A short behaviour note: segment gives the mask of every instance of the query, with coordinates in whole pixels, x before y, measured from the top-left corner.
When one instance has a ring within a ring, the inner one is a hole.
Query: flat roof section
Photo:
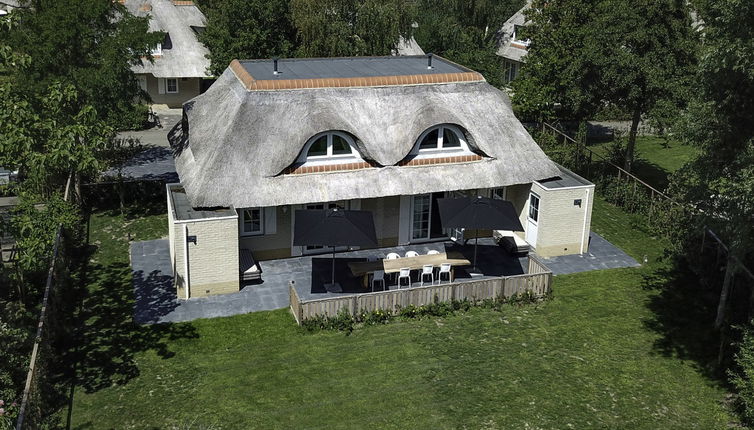
[[[553,189],[573,187],[590,186],[595,185],[571,171],[560,165],[557,165],[561,172],[560,176],[543,180],[537,181],[539,183],[547,189]]]
[[[484,81],[483,76],[472,70],[435,55],[432,56],[432,69],[428,68],[429,57],[424,55],[411,56],[361,57],[282,59],[277,60],[278,74],[274,73],[274,59],[256,60],[234,60],[229,66],[249,90],[303,89],[311,88],[382,86]]]
[[[189,202],[184,188],[179,185],[169,185],[170,194],[173,204],[173,209],[175,213],[176,219],[181,221],[216,218],[235,216],[238,214],[232,208],[206,208],[196,209],[192,208]]]

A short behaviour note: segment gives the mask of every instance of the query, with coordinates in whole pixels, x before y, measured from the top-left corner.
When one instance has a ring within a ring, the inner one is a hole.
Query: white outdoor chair
[[[374,292],[375,288],[375,283],[380,282],[382,285],[383,289],[386,289],[385,278],[384,280],[385,272],[380,270],[381,271],[375,271],[373,275],[372,282],[371,281],[372,292]]]
[[[392,253],[387,254],[386,259],[389,260],[397,259],[401,258],[400,255],[394,252],[390,252]]]
[[[411,280],[410,276],[411,270],[410,268],[400,268],[397,285],[397,288],[401,288],[401,280],[403,279],[407,279],[408,283],[407,287],[411,287]]]
[[[427,252],[427,255],[435,255],[440,254],[440,251],[435,250],[431,250]]]
[[[420,280],[420,285],[423,286],[425,278],[425,277],[429,276],[430,278],[430,285],[434,284],[434,266],[432,265],[423,265]]]
[[[452,282],[452,274],[451,269],[452,267],[450,263],[442,263],[440,267],[440,270],[438,276],[438,284],[442,283],[443,278],[443,274],[447,274],[447,279],[449,283]]]
[[[414,251],[408,251],[405,253],[405,257],[408,258],[415,257],[419,256],[418,252]]]

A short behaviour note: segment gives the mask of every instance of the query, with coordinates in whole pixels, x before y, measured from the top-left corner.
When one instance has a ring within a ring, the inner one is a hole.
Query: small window
[[[177,93],[179,92],[178,87],[178,80],[175,78],[169,78],[167,79],[166,80],[166,92],[169,93]]]
[[[324,135],[326,136],[322,136],[313,142],[307,154],[308,157],[327,156],[328,152],[328,136]]]
[[[304,149],[304,156],[299,159],[299,163],[305,163],[310,161],[325,162],[331,159],[357,158],[357,152],[354,148],[353,140],[346,134],[338,132],[328,132],[316,136],[308,142]]]
[[[538,220],[539,205],[540,199],[536,194],[530,194],[529,211],[528,217],[533,221],[537,222]]]
[[[263,210],[260,208],[249,208],[241,210],[241,217],[242,235],[259,235],[263,234]]]
[[[451,151],[449,152],[461,151],[468,152],[469,150],[462,132],[457,127],[449,125],[441,125],[433,128],[427,131],[420,137],[419,147],[414,149],[413,153],[420,152],[432,152]]]
[[[506,200],[507,195],[505,186],[501,188],[497,188],[491,189],[491,196],[493,199]]]
[[[151,49],[151,55],[161,55],[162,53],[162,43],[157,43],[157,45]]]

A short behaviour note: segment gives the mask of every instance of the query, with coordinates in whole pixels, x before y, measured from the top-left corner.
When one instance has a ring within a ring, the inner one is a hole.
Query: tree
[[[686,3],[681,0],[597,0],[590,2],[567,0],[555,2],[535,0],[528,14],[533,24],[524,31],[532,41],[521,76],[513,85],[515,93],[514,103],[533,111],[551,110],[556,104],[561,107],[560,116],[581,121],[595,114],[598,108],[607,104],[613,104],[631,113],[631,127],[626,148],[625,169],[631,169],[638,125],[645,116],[666,117],[670,106],[675,106],[677,112],[686,104],[688,96],[687,88],[695,65],[697,42]]]
[[[420,0],[419,5],[421,13],[417,15],[417,27],[415,34],[417,42],[427,52],[432,52],[464,65],[482,73],[491,84],[501,87],[504,83],[501,59],[496,55],[498,39],[497,33],[507,19],[523,6],[524,0],[492,1],[488,0],[462,1],[458,0]]]
[[[20,53],[30,56],[31,66],[12,76],[17,82],[19,89],[27,93],[29,100],[41,100],[54,81],[73,86],[79,95],[80,106],[89,105],[95,109],[100,119],[117,128],[130,128],[141,118],[134,119],[135,103],[142,95],[130,67],[142,61],[149,61],[150,49],[163,39],[164,34],[148,32],[148,18],[132,16],[120,2],[109,0],[23,0],[26,7],[13,10],[10,15],[16,15],[21,24],[0,33],[0,37]]]
[[[290,0],[200,0],[199,4],[208,19],[206,29],[200,34],[199,39],[210,51],[209,58],[211,62],[210,72],[217,77],[225,70],[233,59],[251,59],[292,56],[296,49],[295,34],[289,11]]]
[[[674,177],[673,190],[681,199],[701,209],[705,223],[723,236],[734,255],[742,261],[752,261],[754,241],[754,41],[754,4],[745,0],[732,0],[727,2],[699,1],[699,13],[704,22],[701,60],[694,81],[694,98],[684,117],[680,137],[687,143],[699,147],[698,155]]]
[[[414,19],[415,4],[413,0],[291,0],[292,20],[297,32],[297,37],[300,44],[297,51],[298,56],[309,57],[356,56],[390,55],[402,36],[406,38],[411,36]]]

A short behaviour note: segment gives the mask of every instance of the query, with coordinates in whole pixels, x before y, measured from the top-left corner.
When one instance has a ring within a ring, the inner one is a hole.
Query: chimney
[[[275,57],[274,59],[273,57],[273,69],[274,67],[273,74],[275,75],[279,75],[280,73],[278,69],[278,62],[279,58]]]
[[[428,53],[427,56],[428,61],[427,65],[427,69],[433,69],[432,63],[433,55],[432,53]]]

